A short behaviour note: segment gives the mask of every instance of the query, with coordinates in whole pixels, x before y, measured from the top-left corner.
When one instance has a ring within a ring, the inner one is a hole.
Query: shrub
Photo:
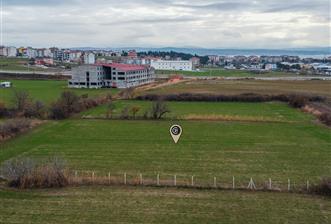
[[[311,189],[311,193],[318,194],[318,195],[331,196],[331,178],[324,178],[319,184],[312,187]]]
[[[50,110],[50,118],[59,120],[62,119],[68,118],[72,113],[80,112],[81,110],[82,104],[80,103],[80,99],[77,95],[72,92],[68,91],[66,91],[61,94],[61,98],[51,105]]]
[[[40,101],[37,101],[27,107],[24,112],[24,116],[30,118],[43,118],[45,117],[46,109],[44,103]]]
[[[295,108],[301,108],[305,106],[309,100],[307,97],[303,96],[293,95],[295,96],[291,96],[289,100],[289,105],[290,105]]]
[[[1,169],[3,177],[7,180],[10,187],[23,188],[46,188],[63,187],[68,185],[68,179],[66,175],[65,168],[65,164],[64,160],[55,157],[45,161],[37,161],[29,158],[17,159],[12,160],[5,162]]]
[[[319,118],[321,122],[328,126],[331,126],[331,114],[325,113],[324,113],[320,115]]]
[[[1,124],[0,125],[0,137],[3,139],[10,137],[19,133],[31,127],[31,121],[26,119],[15,119],[13,120],[8,120]]]

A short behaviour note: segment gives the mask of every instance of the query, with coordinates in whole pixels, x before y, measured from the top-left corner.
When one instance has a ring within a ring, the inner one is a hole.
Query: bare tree
[[[123,90],[120,94],[123,99],[131,99],[135,96],[134,95],[135,88],[131,87],[129,88],[127,88]]]
[[[108,105],[107,106],[107,115],[106,115],[108,119],[111,118],[112,118],[114,111],[116,107],[113,101],[110,101]]]
[[[125,107],[121,112],[120,118],[123,119],[129,119],[129,107]]]
[[[31,100],[28,92],[24,90],[19,90],[21,91],[16,91],[14,92],[13,101],[14,106],[18,111],[23,112],[28,106],[31,102]]]
[[[154,102],[151,108],[151,115],[153,119],[162,119],[162,118],[165,114],[170,112],[170,110],[167,105],[163,100],[159,100],[155,102]]]

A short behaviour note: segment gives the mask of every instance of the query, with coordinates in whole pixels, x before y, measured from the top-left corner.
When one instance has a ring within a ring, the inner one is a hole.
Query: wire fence
[[[233,175],[231,178],[219,177],[205,177],[190,175],[151,174],[136,173],[136,174],[129,173],[115,174],[103,172],[87,171],[71,171],[69,175],[69,183],[72,185],[107,185],[112,186],[116,185],[139,186],[169,187],[186,188],[212,189],[227,190],[241,190],[264,191],[293,192],[308,193],[318,182],[308,180],[302,181],[295,181],[290,179],[280,180],[269,178],[265,180],[255,179],[252,177],[247,178],[241,177],[237,178]]]

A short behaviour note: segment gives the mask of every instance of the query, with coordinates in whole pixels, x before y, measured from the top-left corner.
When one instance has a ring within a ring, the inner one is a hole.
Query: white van
[[[10,88],[12,86],[11,82],[0,82],[0,88]]]

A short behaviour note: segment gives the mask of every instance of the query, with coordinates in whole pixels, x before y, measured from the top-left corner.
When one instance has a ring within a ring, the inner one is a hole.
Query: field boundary
[[[275,179],[269,178],[267,180],[255,179],[253,177],[247,178],[242,177],[238,178],[234,176],[231,178],[217,177],[215,176],[208,179],[202,179],[201,176],[187,175],[178,175],[162,174],[158,173],[153,175],[149,174],[145,175],[142,173],[131,174],[133,173],[112,174],[111,172],[83,171],[75,171],[70,171],[68,175],[69,185],[73,186],[90,185],[117,186],[135,186],[169,188],[183,188],[212,190],[210,189],[219,190],[264,191],[277,192],[300,193],[310,194],[314,188],[318,183],[309,180],[303,181],[295,181],[289,178],[285,181],[280,181]]]

